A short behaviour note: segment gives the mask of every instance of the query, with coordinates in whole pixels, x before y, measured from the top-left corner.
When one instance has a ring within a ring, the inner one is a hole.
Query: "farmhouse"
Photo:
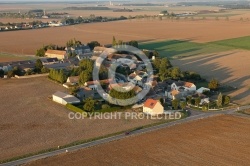
[[[52,95],[53,101],[63,105],[65,105],[69,103],[70,104],[76,104],[80,103],[80,100],[72,95],[70,95],[59,91],[57,92]]]
[[[189,82],[179,81],[175,81],[177,82],[173,82],[171,86],[171,89],[174,90],[180,90],[178,89],[183,88],[185,92],[186,91],[196,91],[196,87],[193,83]]]
[[[67,59],[68,57],[66,51],[58,50],[49,50],[51,49],[47,50],[45,54],[47,57],[54,58],[63,59]]]
[[[163,114],[164,110],[164,108],[158,100],[151,99],[147,99],[143,106],[143,113],[151,115],[154,115]]]

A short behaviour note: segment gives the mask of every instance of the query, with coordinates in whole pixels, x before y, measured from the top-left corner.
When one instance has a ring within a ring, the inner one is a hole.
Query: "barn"
[[[80,103],[80,100],[74,96],[72,95],[70,95],[59,91],[57,92],[52,95],[53,101],[63,105],[70,104],[76,104]]]

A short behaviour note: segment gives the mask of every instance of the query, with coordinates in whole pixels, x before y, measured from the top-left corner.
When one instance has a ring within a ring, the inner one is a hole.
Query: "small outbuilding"
[[[53,101],[63,105],[70,104],[76,104],[80,103],[80,100],[74,96],[72,95],[70,95],[59,91],[57,92],[52,95]]]

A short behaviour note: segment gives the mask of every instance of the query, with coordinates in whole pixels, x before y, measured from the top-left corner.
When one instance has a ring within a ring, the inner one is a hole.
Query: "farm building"
[[[164,108],[158,100],[151,99],[147,99],[143,106],[143,113],[145,113],[150,115],[154,115],[163,114],[164,110]]]
[[[67,59],[68,57],[66,51],[58,50],[47,50],[45,54],[47,57],[54,58],[63,59]]]
[[[59,91],[57,92],[52,95],[53,99],[53,101],[63,105],[70,104],[76,104],[80,103],[80,100],[72,95],[70,95]]]

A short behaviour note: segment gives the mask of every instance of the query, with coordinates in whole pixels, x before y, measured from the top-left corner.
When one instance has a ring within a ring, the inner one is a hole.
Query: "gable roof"
[[[66,53],[66,51],[60,50],[52,50],[48,49],[45,54],[52,54],[61,55],[65,55]]]
[[[194,84],[190,82],[185,82],[184,86],[190,88],[191,88]]]
[[[144,102],[144,107],[149,107],[147,108],[153,109],[157,103],[159,101],[152,99],[147,99],[145,103]]]
[[[72,77],[68,77],[68,81],[72,83],[78,83],[79,81],[79,76],[70,76]]]
[[[180,93],[178,90],[175,90],[171,91],[172,96],[174,96]]]

